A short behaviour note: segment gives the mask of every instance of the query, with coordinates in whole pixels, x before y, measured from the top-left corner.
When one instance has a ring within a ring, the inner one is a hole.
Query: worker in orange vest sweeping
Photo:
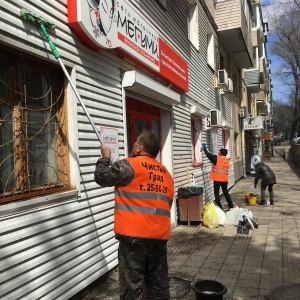
[[[212,163],[212,168],[210,174],[210,179],[214,181],[214,190],[215,202],[223,211],[223,207],[220,198],[220,187],[221,187],[226,200],[228,204],[228,210],[233,209],[233,203],[228,191],[228,173],[230,166],[230,162],[228,158],[227,159],[228,150],[224,148],[220,148],[218,155],[214,155],[207,151],[205,142],[204,144],[203,142],[202,147],[207,157]]]
[[[173,179],[166,167],[156,160],[160,147],[159,137],[154,133],[146,131],[139,135],[133,147],[131,157],[120,160],[112,164],[110,159],[111,151],[108,146],[100,146],[102,156],[97,162],[94,177],[96,182],[103,187],[115,186],[114,232],[119,242],[118,258],[119,262],[120,300],[142,299],[145,289],[147,293],[147,299],[153,299],[170,300],[167,258],[167,244],[170,234],[170,212],[174,196],[174,184]]]

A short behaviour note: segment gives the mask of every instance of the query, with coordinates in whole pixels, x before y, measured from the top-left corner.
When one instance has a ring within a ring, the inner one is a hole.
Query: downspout
[[[128,157],[129,155],[128,150],[127,127],[126,129],[127,123],[126,110],[126,95],[125,90],[123,86],[123,79],[125,72],[123,71],[121,71],[121,96],[122,102],[123,118],[124,136],[124,153],[125,157]]]

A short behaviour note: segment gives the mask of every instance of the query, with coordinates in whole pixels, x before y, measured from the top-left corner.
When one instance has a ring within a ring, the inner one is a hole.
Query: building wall
[[[94,181],[95,164],[100,155],[99,148],[100,144],[89,122],[69,85],[67,91],[69,114],[69,132],[72,190],[59,194],[0,205],[1,256],[0,299],[67,299],[118,265],[117,254],[118,242],[114,239],[113,226],[114,195],[113,188],[100,188]],[[25,8],[47,19],[55,24],[56,30],[49,30],[49,35],[56,46],[97,128],[104,126],[118,128],[120,158],[125,157],[125,151],[124,92],[122,88],[122,73],[134,69],[168,88],[166,83],[110,50],[102,50],[96,51],[89,48],[76,36],[67,24],[67,0],[40,2],[39,1],[1,1],[0,18],[2,25],[0,31],[0,43],[57,64],[39,28],[34,27],[20,17],[20,8]],[[205,200],[211,200],[213,196],[212,183],[209,179],[210,164],[205,157],[203,167],[193,167],[191,152],[191,121],[190,107],[195,104],[204,111],[202,121],[211,108],[219,108],[227,122],[231,122],[231,104],[229,95],[221,96],[213,86],[212,76],[217,71],[207,66],[206,52],[208,16],[199,4],[199,26],[200,50],[196,50],[187,40],[187,2],[179,0],[168,1],[166,12],[154,1],[135,1],[131,2],[147,21],[151,23],[171,47],[189,63],[189,92],[185,94],[170,86],[171,90],[181,94],[181,102],[179,106],[169,107],[171,116],[172,138],[168,145],[172,152],[175,189],[188,184],[187,169],[195,174],[197,182],[205,184]],[[216,129],[218,149],[222,146],[222,129]],[[203,130],[202,139],[209,145],[211,132]],[[230,186],[234,185],[234,172],[233,166],[230,175]],[[172,212],[172,225],[176,226],[175,205]]]

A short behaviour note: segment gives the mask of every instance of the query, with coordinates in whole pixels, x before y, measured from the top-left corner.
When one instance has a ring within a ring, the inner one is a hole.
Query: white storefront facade
[[[221,94],[215,89],[213,79],[218,71],[218,51],[215,25],[210,21],[208,10],[197,3],[199,33],[199,46],[193,45],[189,39],[186,18],[190,8],[190,2],[176,0],[164,7],[156,1],[105,1],[106,7],[99,1],[78,0],[36,1],[19,1],[13,0],[0,2],[0,46],[1,50],[0,93],[1,144],[0,153],[1,188],[0,207],[1,299],[68,299],[91,283],[117,266],[118,242],[114,239],[113,226],[114,195],[113,188],[101,188],[94,181],[95,164],[100,155],[100,143],[91,124],[39,27],[20,16],[20,11],[24,8],[54,24],[56,28],[46,28],[95,126],[105,141],[114,149],[113,159],[122,159],[128,155],[137,135],[144,129],[156,132],[161,138],[161,150],[158,158],[174,176],[175,189],[194,183],[204,185],[204,200],[213,199],[212,183],[209,179],[210,164],[200,151],[202,141],[215,153],[220,147],[227,147],[232,158],[231,125],[231,105],[229,96]],[[213,61],[207,62],[207,27],[213,39]],[[178,213],[175,198],[171,216],[172,227],[177,225]],[[210,110],[221,112],[216,124],[210,124]],[[230,171],[230,187],[234,184],[233,167]]]

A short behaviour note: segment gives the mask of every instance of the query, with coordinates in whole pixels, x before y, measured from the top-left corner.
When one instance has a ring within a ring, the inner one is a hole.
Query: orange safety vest
[[[131,183],[126,186],[116,186],[115,191],[114,232],[117,234],[134,237],[154,239],[168,240],[170,235],[170,210],[173,202],[174,194],[174,185],[173,178],[165,167],[155,159],[147,156],[138,156],[127,158],[134,170],[134,177]]]
[[[212,168],[210,174],[210,179],[215,180],[213,181],[228,182],[228,171],[230,167],[230,163],[229,159],[225,156],[218,154],[217,158],[217,162],[215,166],[213,163]]]

